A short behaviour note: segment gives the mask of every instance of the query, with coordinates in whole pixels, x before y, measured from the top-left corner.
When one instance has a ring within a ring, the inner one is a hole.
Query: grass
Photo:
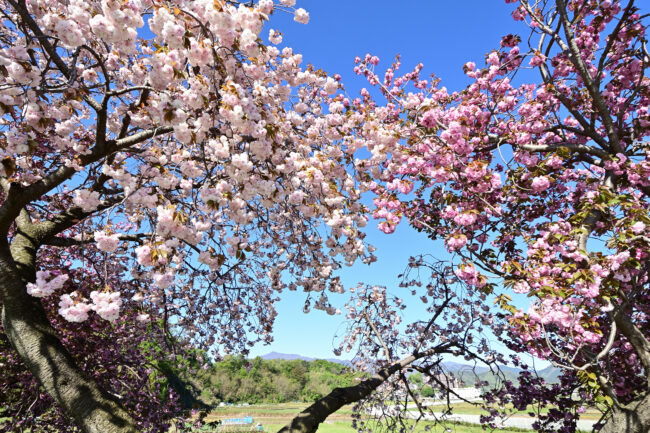
[[[282,404],[272,404],[254,405],[242,407],[228,406],[217,408],[208,415],[205,421],[211,421],[219,419],[249,416],[254,417],[254,423],[262,422],[265,432],[270,433],[276,432],[289,422],[295,415],[307,407],[308,403],[284,403]],[[329,416],[325,422],[319,426],[318,433],[356,433],[351,421],[352,406],[345,406],[337,412]],[[485,433],[481,426],[477,425],[458,422],[446,422],[442,424],[421,421],[416,427],[413,433],[426,433],[425,427],[430,426],[428,432],[433,433]],[[472,409],[479,413],[473,406],[465,404],[458,413],[471,413]],[[498,431],[509,432],[528,432],[528,430],[509,428]]]
[[[216,408],[208,415],[207,420],[211,421],[215,419],[230,418],[236,418],[246,416],[252,416],[257,419],[258,418],[263,422],[269,419],[273,420],[278,418],[283,423],[287,422],[310,405],[307,403],[279,403],[277,404],[264,404],[241,407],[232,406],[228,406]],[[344,419],[349,421],[352,413],[352,405],[342,407],[339,411],[329,416],[327,420],[339,420]]]
[[[261,422],[266,433],[275,433],[290,421],[294,416],[307,407],[308,403],[283,403],[281,404],[266,404],[246,406],[245,407],[227,406],[214,409],[206,418],[207,422],[220,419],[250,416],[254,417],[254,423]],[[428,433],[486,433],[480,425],[471,424],[460,422],[446,422],[438,424],[421,420],[412,433],[426,433],[425,427],[430,427]],[[318,428],[318,433],[356,433],[351,421],[352,406],[348,405],[331,415]],[[481,409],[467,403],[452,404],[455,413],[462,414],[482,414]],[[582,415],[582,419],[597,419],[598,415],[595,410]],[[532,431],[513,428],[499,429],[498,432],[530,432]],[[528,416],[526,412],[517,412],[521,416]],[[8,419],[0,419],[0,424]],[[440,404],[440,411],[445,407]]]
[[[255,423],[262,422],[265,432],[272,433],[276,432],[285,425],[297,414],[307,407],[309,403],[283,403],[279,404],[264,404],[241,407],[227,406],[214,409],[208,416],[206,421],[212,421],[218,419],[252,416]],[[414,433],[425,433],[427,425],[430,433],[482,433],[486,431],[479,425],[450,421],[440,424],[422,421],[415,427]],[[318,433],[356,433],[351,424],[352,405],[347,405],[328,417],[326,421],[319,426]],[[480,407],[476,407],[468,403],[451,404],[454,413],[479,415],[484,413]],[[594,409],[582,415],[581,419],[599,419],[600,413]],[[513,428],[505,428],[497,431],[504,432],[530,432],[532,431]],[[529,417],[528,411],[517,411],[513,416]],[[439,405],[439,411],[443,411],[446,405]],[[436,405],[431,408],[436,411]]]
[[[306,403],[280,403],[278,404],[267,404],[253,405],[244,407],[228,406],[215,409],[212,413],[215,418],[246,416],[246,415],[275,418],[294,415],[305,409],[310,404]],[[469,414],[476,415],[487,414],[482,408],[468,403],[456,403],[451,405],[454,414]],[[352,412],[352,405],[346,405],[327,419],[344,419],[348,420]],[[594,409],[589,409],[581,415],[581,419],[586,420],[598,420],[602,414],[598,410]],[[515,411],[511,416],[529,417],[528,413],[534,411],[532,405],[527,411]],[[443,412],[446,408],[445,404],[430,406],[436,412]],[[548,408],[541,410],[543,415],[548,412]],[[513,409],[512,405],[508,405],[506,409]],[[409,410],[417,410],[414,407]]]

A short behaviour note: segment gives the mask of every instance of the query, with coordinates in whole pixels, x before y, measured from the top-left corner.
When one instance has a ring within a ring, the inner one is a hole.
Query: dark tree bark
[[[613,408],[612,415],[606,422],[600,433],[646,433],[650,432],[650,392],[642,398],[640,398],[620,408]]]
[[[643,333],[629,318],[622,309],[619,309],[614,316],[615,322],[621,332],[634,348],[640,362],[643,366],[647,378],[645,394],[624,405],[619,403],[613,406],[611,416],[606,422],[600,433],[646,433],[650,432],[650,343]]]
[[[345,405],[356,402],[366,397],[390,377],[394,373],[402,368],[402,365],[394,364],[390,367],[382,370],[369,379],[367,379],[356,385],[350,387],[340,388],[336,388],[326,396],[318,400],[299,414],[288,424],[281,429],[278,433],[308,433],[315,432],[320,424],[330,415],[338,410]]]
[[[137,425],[116,398],[104,390],[78,367],[70,354],[61,343],[49,321],[40,300],[27,294],[26,289],[26,282],[33,280],[35,256],[38,246],[33,237],[20,232],[14,239],[10,249],[6,244],[0,247],[0,295],[2,299],[2,324],[9,340],[28,368],[62,409],[87,433],[138,433]]]

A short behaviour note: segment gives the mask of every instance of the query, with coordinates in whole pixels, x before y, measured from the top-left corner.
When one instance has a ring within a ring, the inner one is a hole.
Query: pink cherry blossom
[[[642,222],[640,221],[636,221],[630,228],[634,234],[641,234],[645,231],[646,227],[646,225]]]
[[[531,183],[531,188],[535,193],[539,193],[545,191],[550,186],[550,182],[548,178],[545,176],[540,176],[533,178],[533,179]]]
[[[104,231],[95,231],[94,234],[94,238],[97,243],[97,246],[100,250],[108,252],[112,252],[116,251],[119,245],[119,235],[114,233],[109,235]]]
[[[65,318],[68,322],[83,322],[88,319],[88,313],[92,310],[92,306],[78,299],[75,292],[69,294],[65,294],[61,296],[59,304],[59,314]]]
[[[119,316],[122,303],[120,296],[120,292],[96,291],[91,291],[90,296],[93,303],[92,308],[99,316],[108,321],[115,321]]]
[[[307,24],[309,21],[309,14],[306,10],[302,8],[297,8],[294,14],[294,20],[298,22],[303,24]]]
[[[457,251],[467,244],[467,238],[464,234],[460,233],[461,234],[456,234],[447,239],[446,244],[447,242],[448,249],[450,252],[453,251]]]
[[[470,226],[476,222],[477,218],[476,214],[464,212],[465,213],[460,213],[456,215],[453,219],[457,224],[464,226]]]
[[[49,296],[58,289],[62,288],[69,278],[69,275],[65,274],[61,274],[53,276],[52,272],[48,271],[36,271],[36,283],[27,283],[26,288],[29,295],[36,297],[45,297]]]

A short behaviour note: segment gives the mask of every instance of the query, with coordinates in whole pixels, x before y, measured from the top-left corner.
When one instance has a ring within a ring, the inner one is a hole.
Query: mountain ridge
[[[444,369],[460,379],[464,379],[471,382],[468,374],[476,375],[474,379],[476,378],[490,382],[494,381],[494,375],[489,368],[482,366],[476,366],[450,361],[442,362]],[[351,361],[337,358],[315,358],[297,354],[291,354],[272,351],[259,357],[266,360],[280,359],[285,360],[294,360],[298,359],[310,362],[318,360],[324,360],[347,366],[351,366]],[[546,380],[547,383],[559,383],[560,368],[549,366],[536,371],[538,375]],[[516,381],[519,373],[522,369],[506,366],[499,366],[507,380]]]
[[[273,351],[258,357],[267,360],[279,359],[286,360],[303,360],[309,362],[319,360],[323,360],[340,364],[348,366],[351,365],[351,361],[342,359],[334,358],[315,358],[297,354],[292,354],[282,353]]]

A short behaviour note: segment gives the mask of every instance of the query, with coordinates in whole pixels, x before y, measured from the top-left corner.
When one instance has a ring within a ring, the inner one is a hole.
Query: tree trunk
[[[362,381],[358,384],[353,386],[342,388],[336,388],[327,395],[318,400],[295,417],[277,433],[311,433],[315,432],[320,424],[330,415],[345,405],[357,402],[368,396],[391,376],[406,366],[417,360],[430,355],[438,353],[448,353],[449,344],[445,344],[427,350],[423,352],[415,353],[407,357],[393,363],[381,369],[371,377]]]
[[[24,273],[32,262],[29,252],[24,250],[27,256],[15,261],[6,246],[0,249],[0,295],[3,303],[2,314],[2,324],[10,342],[30,371],[67,415],[74,419],[78,425],[87,433],[137,433],[138,429],[135,423],[117,399],[102,389],[77,366],[73,358],[63,346],[50,323],[39,300],[27,294],[25,284]]]
[[[357,385],[344,388],[336,388],[326,396],[318,400],[295,417],[288,424],[278,431],[278,433],[311,433],[315,432],[320,424],[330,415],[345,405],[356,402],[366,397],[386,380],[395,370],[387,374],[383,371],[371,378],[363,381]]]
[[[647,393],[645,396],[628,404],[621,408],[615,408],[611,416],[606,422],[600,433],[646,433],[650,432],[650,393]]]

